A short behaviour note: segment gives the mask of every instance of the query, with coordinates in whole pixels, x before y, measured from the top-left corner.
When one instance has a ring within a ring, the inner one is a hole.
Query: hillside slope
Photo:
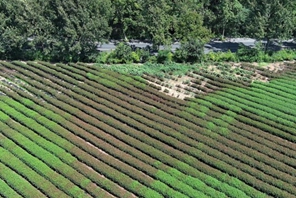
[[[0,62],[0,196],[5,197],[180,197],[296,197],[296,91],[295,64],[288,65],[285,73],[267,83],[255,82],[247,86],[241,86],[235,82],[215,81],[224,84],[223,89],[193,99],[183,100],[168,96],[141,78],[120,74],[93,66],[81,64],[51,64],[43,62]]]

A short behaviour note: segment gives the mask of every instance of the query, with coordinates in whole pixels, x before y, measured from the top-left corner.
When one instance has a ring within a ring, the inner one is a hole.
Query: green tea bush
[[[0,175],[3,180],[10,186],[13,188],[11,189],[17,189],[18,193],[23,197],[30,197],[33,195],[37,196],[38,197],[44,197],[44,194],[36,188],[23,177],[21,176],[10,168],[5,165],[1,163],[0,164],[0,169],[1,167]]]
[[[0,186],[1,192],[1,196],[6,197],[13,197],[20,198],[23,196],[21,196],[9,186],[6,182],[1,179],[0,180]]]

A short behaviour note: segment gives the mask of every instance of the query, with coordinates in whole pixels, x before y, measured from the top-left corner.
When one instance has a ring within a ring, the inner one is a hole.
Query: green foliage
[[[175,198],[179,197],[183,198],[188,197],[183,194],[179,192],[174,190],[168,186],[161,182],[157,180],[154,183],[153,181],[152,187],[156,189],[164,195],[165,195],[165,197]],[[167,180],[167,178],[163,178],[161,179]],[[170,181],[166,181],[167,183],[171,183]]]
[[[0,175],[2,179],[6,181],[6,183],[14,189],[17,189],[20,195],[22,195],[22,197],[32,197],[32,195],[39,196],[37,197],[42,197],[45,195],[42,193],[24,178],[8,167],[1,163],[0,164],[0,169],[1,167]]]
[[[200,40],[203,42],[208,42],[211,37],[213,36],[209,30],[204,26],[204,22],[202,13],[204,12],[204,9],[201,3],[194,0],[186,0],[182,1],[175,1],[172,6],[173,6],[173,16],[174,18],[173,23],[174,21],[173,27],[174,31],[175,31],[173,36],[174,40],[179,40],[183,42],[189,41],[192,39]]]
[[[150,60],[151,59],[156,57],[151,55],[149,50],[144,49],[138,50],[137,48],[136,52],[140,58],[140,60],[142,63],[149,62],[154,62]],[[153,61],[155,62],[157,61]]]
[[[172,7],[168,4],[169,2],[165,0],[159,0],[156,4],[155,0],[149,0],[145,1],[142,1],[142,6],[143,10],[142,15],[145,21],[147,30],[146,37],[147,38],[152,41],[154,45],[158,46],[162,44],[169,44],[172,42],[172,38],[170,34],[169,33],[172,23],[172,15],[170,15],[170,10],[171,12]]]
[[[147,62],[141,65],[135,64],[112,65],[105,65],[99,64],[97,65],[98,67],[121,73],[125,74],[129,74],[139,76],[146,74],[154,75],[160,77],[164,77],[165,75],[166,74],[171,73],[174,75],[183,75],[187,73],[188,71],[197,69],[201,66],[199,65],[194,65],[175,63],[174,62],[170,63],[161,64],[155,63]],[[90,74],[88,74],[89,78],[94,78],[94,76]],[[155,56],[150,56],[153,57]]]
[[[179,171],[176,169],[173,168],[169,169],[169,174],[170,174],[176,178],[180,179],[181,180],[185,183],[189,185],[194,187],[194,188],[199,190],[199,191],[203,192],[208,195],[215,197],[226,197],[226,195],[220,192],[215,189],[210,187],[207,185],[202,181],[197,178],[190,176],[186,176],[188,175],[182,176],[185,174],[183,174]]]
[[[96,63],[100,63],[103,64],[107,63],[108,58],[110,54],[110,52],[100,52],[96,59]]]
[[[295,50],[282,50],[274,52],[270,51],[265,52],[262,45],[261,44],[257,44],[255,48],[250,48],[243,46],[241,46],[236,54],[237,58],[239,61],[250,62],[271,62],[289,60],[294,60],[296,59],[296,55]]]
[[[244,5],[242,1],[238,0],[227,0],[221,1],[207,0],[205,6],[207,11],[205,15],[205,22],[206,26],[210,29],[219,37],[223,40],[225,36],[229,37],[238,36],[242,33],[243,25],[246,21],[248,17],[249,11],[248,7]]]
[[[222,53],[220,59],[223,61],[227,61],[225,62],[229,61],[232,62],[236,62],[237,60],[237,58],[234,52],[233,54],[229,49],[226,53]]]
[[[263,48],[261,44],[257,44],[255,48],[250,48],[243,45],[240,45],[240,46],[236,54],[239,61],[250,62],[261,62],[266,59],[264,59],[265,54],[263,50]]]
[[[204,44],[201,40],[195,39],[190,39],[190,40],[184,43],[182,43],[180,48],[176,50],[175,55],[174,53],[174,58],[176,62],[187,62],[191,63],[202,62],[204,59],[204,51],[203,46],[204,48]]]
[[[10,119],[10,117],[4,113],[2,112],[0,112],[0,120],[3,122],[5,122]]]
[[[132,48],[128,45],[124,43],[119,43],[115,50],[111,52],[107,60],[108,63],[132,63]]]
[[[295,50],[286,50],[274,51],[276,52],[269,51],[265,52],[263,46],[259,44],[254,48],[250,48],[243,45],[241,45],[236,53],[233,53],[229,51],[225,52],[210,52],[207,54],[205,54],[205,60],[211,62],[236,62],[240,61],[247,62],[256,62],[263,63],[289,60],[290,61],[291,61],[296,59],[296,54]]]
[[[182,193],[188,196],[193,197],[207,197],[201,192],[196,190],[191,187],[168,174],[160,170],[156,173],[156,177],[177,189],[181,193],[172,192],[175,193],[172,197],[184,197],[184,195],[180,194]]]
[[[214,130],[218,127],[212,122],[208,122],[206,126],[206,127],[212,131],[216,131]]]
[[[290,39],[292,36],[295,29],[296,11],[295,13],[296,2],[292,0],[264,0],[260,1],[252,0],[247,1],[242,1],[249,10],[250,10],[245,25],[245,31],[248,36],[253,38],[266,39],[268,43],[270,39]]]
[[[160,194],[153,190],[149,188],[145,187],[143,189],[143,187],[138,181],[134,180],[133,181],[129,186],[129,188],[135,191],[139,191],[140,188],[141,190],[141,192],[138,192],[144,196],[142,197],[151,198],[149,197],[158,198],[163,197]],[[142,190],[141,188],[142,186]]]
[[[145,34],[146,27],[142,12],[143,12],[142,3],[136,0],[113,0],[112,3],[113,6],[115,11],[111,21],[110,20],[110,25],[112,28],[111,38],[118,39],[124,39],[126,42],[129,38],[136,39],[142,39]]]
[[[21,196],[10,187],[6,182],[1,179],[0,180],[0,187],[1,191],[0,194],[5,197],[11,197],[20,198],[23,196]]]
[[[72,109],[68,111],[71,112],[80,119],[83,119],[85,115],[80,111],[80,113],[76,113],[75,111],[80,109],[89,114],[90,114],[89,119],[85,119],[86,123],[79,125],[82,127],[87,126],[90,124],[103,130],[112,136],[114,135],[122,140],[126,140],[129,145],[133,145],[132,149],[139,149],[140,152],[133,152],[133,150],[126,150],[123,152],[134,154],[141,159],[142,157],[144,158],[143,162],[147,163],[151,163],[152,167],[156,159],[161,160],[164,164],[158,164],[157,167],[179,180],[183,182],[179,187],[188,194],[194,191],[187,187],[190,186],[199,191],[206,189],[202,192],[212,197],[260,197],[264,195],[258,193],[257,189],[270,193],[272,196],[285,197],[283,192],[287,189],[290,192],[294,192],[293,188],[288,189],[289,186],[282,189],[281,185],[285,186],[284,182],[273,182],[273,177],[268,176],[265,183],[265,179],[264,174],[269,173],[286,181],[284,177],[287,173],[283,172],[277,175],[277,170],[273,173],[269,171],[272,166],[278,170],[278,167],[272,163],[270,164],[266,161],[262,162],[257,160],[269,158],[266,154],[278,157],[272,153],[279,147],[274,147],[275,143],[269,140],[274,140],[274,136],[264,136],[262,144],[266,144],[271,153],[263,153],[266,146],[262,146],[263,149],[261,150],[261,141],[257,141],[263,138],[256,135],[252,137],[252,133],[257,133],[255,129],[254,130],[246,131],[245,135],[242,139],[238,138],[237,139],[239,131],[245,132],[239,128],[242,115],[244,115],[251,117],[247,119],[247,123],[243,127],[254,124],[250,120],[260,117],[253,114],[245,114],[252,109],[246,106],[255,106],[251,103],[247,104],[245,100],[234,102],[222,99],[226,97],[230,98],[230,95],[238,95],[238,93],[226,91],[230,94],[225,95],[221,94],[219,98],[220,102],[214,102],[217,96],[210,94],[214,99],[212,100],[205,98],[212,102],[210,102],[200,99],[193,102],[188,104],[191,108],[186,110],[186,102],[174,101],[170,98],[164,98],[162,94],[156,95],[163,97],[166,101],[164,105],[159,102],[154,102],[148,98],[151,93],[155,95],[159,93],[153,92],[149,89],[143,88],[141,92],[140,88],[143,81],[139,83],[134,82],[132,77],[128,75],[123,76],[112,72],[86,65],[84,66],[73,66],[73,68],[59,64],[56,66],[46,66],[37,65],[38,70],[51,71],[54,72],[47,75],[51,76],[53,74],[69,82],[65,83],[53,77],[48,78],[53,81],[44,80],[45,74],[39,77],[39,72],[33,73],[30,68],[30,63],[28,63],[26,67],[25,64],[13,68],[20,72],[15,72],[19,77],[22,72],[35,79],[30,81],[30,83],[38,80],[41,84],[45,83],[44,89],[48,90],[47,86],[52,88],[59,87],[54,84],[57,83],[62,86],[58,90],[65,91],[63,84],[68,89],[68,85],[72,91],[67,91],[70,97],[63,97],[64,94],[56,95],[60,100],[58,101],[41,93],[43,98],[46,102],[41,102],[42,105],[46,105],[50,102],[52,106],[57,104],[58,109],[56,108],[58,112],[65,109]],[[74,137],[61,128],[57,127],[53,122],[43,118],[37,118],[41,115],[35,115],[31,112],[25,113],[26,109],[13,102],[3,99],[3,101],[11,106],[24,112],[25,116],[17,117],[19,113],[11,108],[5,110],[10,116],[15,116],[14,120],[18,121],[19,120],[28,127],[34,129],[41,129],[31,134],[39,133],[45,136],[45,138],[50,140],[60,145],[66,145],[65,147],[69,148],[68,144],[57,140],[56,136],[50,136],[47,134],[55,134],[62,135],[66,138]],[[93,168],[96,168],[101,174],[105,175],[109,178],[114,179],[119,185],[125,185],[124,188],[132,192],[141,192],[136,195],[143,196],[152,197],[152,194],[148,193],[149,189],[146,191],[140,184],[150,184],[152,188],[153,183],[139,180],[139,184],[134,189],[128,186],[134,181],[132,180],[122,180],[123,176],[117,172],[105,171],[105,167],[100,165],[98,160],[91,164]],[[55,150],[47,143],[46,145],[38,139],[38,144],[49,151],[51,153],[63,159],[64,159],[64,153],[59,154],[59,150]],[[264,155],[253,155],[253,145],[249,145],[249,143],[244,144],[245,138],[256,138],[256,145],[259,145],[258,150],[254,153],[262,152]],[[109,81],[119,85],[113,90],[107,88],[101,89],[101,85],[97,83],[102,77],[105,83]],[[294,117],[285,115],[289,109],[281,108],[282,105],[277,107],[275,100],[268,103],[263,100],[264,104],[273,105],[274,109],[279,108],[284,112],[279,117],[284,117],[291,119],[295,119]],[[164,193],[168,196],[173,195],[171,190],[158,181],[153,188],[161,189],[159,191]],[[293,85],[278,85],[276,90],[285,88],[285,92],[290,94],[291,99],[296,98],[292,95],[294,94]],[[163,174],[163,181],[167,181],[168,186],[178,185],[178,181],[168,175]],[[164,125],[154,125],[146,121],[149,118],[154,119],[154,116],[157,122],[161,122],[165,120],[164,124],[172,128],[167,131],[168,127],[160,128]],[[77,82],[76,78],[80,79],[85,76],[86,72],[90,72],[86,75],[95,81],[93,82],[88,81],[87,85]],[[189,147],[178,141],[171,141],[161,137],[166,134],[171,136],[187,143],[191,142]],[[173,68],[183,66],[180,64],[171,65],[169,69],[158,63],[157,67],[166,72]],[[129,102],[134,105],[138,105],[134,109],[138,114],[131,114],[127,111],[131,105],[125,106]],[[151,128],[158,127],[160,132],[150,133],[152,130],[144,128],[143,124],[149,124]],[[153,138],[157,138],[159,143],[155,143],[149,136],[142,137],[144,130],[149,132]],[[204,120],[200,119],[193,114],[199,110],[205,113]],[[241,158],[240,152],[240,148],[249,153],[251,158],[256,156],[256,161],[243,154]],[[82,154],[76,154],[77,158],[85,164],[87,160],[81,151]],[[27,116],[31,116],[46,127],[44,128],[25,117]],[[84,107],[78,103],[82,101],[86,105],[90,104],[94,107],[99,107],[97,111],[88,107]],[[285,160],[283,162],[279,169],[285,167],[289,162],[287,163],[289,157],[282,155]],[[21,138],[17,143],[21,144],[25,149],[28,142]],[[224,121],[234,122],[228,127],[234,127],[230,129],[220,127],[222,126],[227,127],[226,126]],[[116,161],[112,160],[111,159],[110,166],[114,166],[119,167],[120,171],[123,170],[121,166],[117,166]],[[154,113],[151,115],[147,114],[140,109],[138,112],[139,107]],[[208,123],[210,128],[213,128],[215,133],[211,133],[210,130],[204,129]],[[120,145],[120,141],[118,142],[114,141],[115,146],[123,146],[119,148],[125,148],[125,145]],[[222,69],[227,70],[229,68],[222,64],[217,65]],[[208,190],[204,185],[207,185],[211,188],[216,190],[211,193]],[[38,92],[38,90],[33,91],[32,86],[27,86],[31,93]],[[273,114],[274,110],[268,110],[267,114],[271,115],[272,119],[275,120],[271,113]],[[168,143],[172,144],[172,146],[168,147],[161,142],[164,140]],[[181,172],[173,171],[168,171],[170,167],[174,167]],[[134,93],[129,89],[135,89],[132,87],[137,87],[138,93]],[[129,161],[129,158],[123,158],[131,165],[133,165],[134,161]],[[269,185],[271,184],[281,188],[274,193],[274,186]],[[35,112],[35,105],[28,101],[25,103],[31,105]],[[178,110],[175,111],[173,108],[167,106],[166,104],[173,106],[177,106]],[[260,126],[264,131],[265,127],[268,131],[273,127]],[[187,162],[189,164],[180,163],[176,159],[180,159]],[[7,105],[0,104],[1,110],[7,108]],[[83,94],[84,97],[79,97],[72,93],[75,92],[79,94]],[[118,100],[117,105],[112,105],[114,98]],[[142,112],[149,117],[146,118],[139,116]],[[0,125],[2,130],[8,134],[10,134],[5,127],[4,131],[2,125]],[[236,134],[232,134],[227,132],[237,129]],[[78,151],[78,148],[74,149],[70,148],[69,152]],[[103,133],[97,133],[98,137],[103,138]],[[85,180],[81,180],[80,187],[83,187]],[[103,106],[106,105],[108,104],[108,107],[115,110],[106,110],[107,108]],[[133,171],[127,173],[133,177],[135,176]],[[150,169],[143,168],[145,175]],[[99,155],[103,157],[99,160],[105,161],[105,155]],[[126,116],[119,116],[123,112],[127,112]],[[188,152],[190,156],[184,156],[183,152]],[[21,132],[26,130],[22,126],[19,130]],[[143,102],[138,101],[150,102],[148,104],[143,106]],[[32,96],[32,100],[36,101],[40,100]],[[130,126],[127,126],[119,122],[126,122]],[[35,146],[33,152],[40,151]],[[112,115],[113,118],[109,117],[104,116],[105,114]],[[262,125],[262,122],[258,122],[253,125]],[[75,117],[69,119],[69,121],[75,121]],[[227,139],[218,134],[227,135]],[[221,191],[222,193],[215,195],[216,191]],[[45,128],[50,128],[53,133],[51,133]],[[275,119],[281,122],[289,123],[279,119]],[[81,91],[84,87],[87,91],[91,92],[87,94],[86,90]],[[238,110],[232,106],[240,106]],[[286,141],[281,141],[283,145],[286,145]],[[200,103],[206,106],[207,107],[200,107]],[[87,132],[93,132],[90,127]],[[109,139],[107,143],[112,143],[113,141]],[[219,137],[218,143],[214,138]],[[241,159],[238,162],[235,158],[237,157]],[[129,100],[132,96],[136,100]],[[256,103],[260,103],[260,99],[255,101]],[[235,116],[235,120],[231,119],[231,116]],[[118,133],[120,129],[125,133]],[[245,166],[238,166],[244,162]],[[193,176],[189,180],[186,176]],[[42,109],[40,109],[39,114],[43,113]],[[72,130],[75,133],[81,130]],[[217,153],[216,149],[218,149],[222,152]],[[249,93],[244,93],[244,95],[252,95]],[[117,152],[110,151],[112,155]],[[230,117],[223,116],[223,113],[224,113]],[[245,98],[251,101],[252,97],[248,98]],[[150,110],[150,109],[159,109],[156,111]],[[227,111],[227,109],[233,109],[233,111]],[[175,128],[179,132],[175,134]],[[257,167],[263,170],[257,171]],[[233,176],[240,178],[235,180]],[[193,179],[195,178],[199,179],[203,182]],[[86,141],[91,140],[88,136]],[[271,83],[265,86],[270,86],[273,84]],[[65,104],[69,102],[72,106]],[[175,117],[175,115],[180,115],[181,117]],[[41,159],[47,162],[46,158]],[[31,71],[26,73],[26,69]],[[65,77],[66,73],[70,77]],[[119,90],[121,94],[116,94]],[[126,92],[130,96],[125,96]],[[63,108],[63,103],[67,107]],[[133,127],[138,127],[135,131]],[[100,142],[96,146],[100,147]],[[270,150],[271,146],[275,150]],[[153,174],[151,178],[156,178]],[[181,148],[182,152],[177,151]],[[29,81],[29,78],[23,78]],[[187,111],[187,113],[183,113],[182,111]],[[6,122],[15,124],[15,122]],[[70,140],[74,142],[75,138]],[[145,155],[149,157],[146,160]],[[137,168],[141,168],[141,166],[136,166]],[[151,92],[146,95],[147,91]],[[21,69],[20,67],[24,67],[25,69]],[[73,96],[73,100],[69,98]],[[93,102],[89,100],[93,98]],[[264,119],[264,121],[268,121],[268,119]],[[65,122],[65,126],[69,125]],[[141,152],[145,152],[144,156]],[[259,176],[255,172],[260,173]],[[256,185],[256,189],[252,187]],[[187,121],[182,119],[183,118],[187,119]],[[269,137],[268,140],[264,137]],[[199,160],[203,161],[200,164]],[[225,160],[226,163],[221,163]],[[184,182],[187,186],[184,187]],[[80,85],[82,89],[78,88]],[[258,110],[260,106],[256,107]],[[64,122],[62,119],[61,124]],[[174,152],[175,147],[177,150]],[[289,171],[284,169],[280,170]],[[227,175],[228,172],[231,176]],[[13,62],[14,65],[17,62]],[[47,70],[47,67],[51,69]],[[3,75],[7,75],[4,72]],[[78,74],[81,74],[80,78]],[[33,82],[32,85],[36,85]],[[8,90],[7,93],[11,93]],[[112,92],[115,95],[111,95]],[[95,94],[99,94],[96,97]],[[107,98],[106,95],[110,95]],[[243,98],[240,95],[239,98]],[[99,99],[103,97],[105,99]],[[277,100],[281,100],[278,97]],[[246,104],[243,107],[242,104]],[[217,108],[218,106],[223,108]],[[215,116],[214,120],[212,116]],[[67,130],[71,130],[68,127]],[[186,133],[184,135],[180,133]],[[267,132],[265,135],[269,135]],[[278,139],[273,141],[279,141]],[[12,145],[11,148],[15,148]],[[154,149],[155,146],[158,149]],[[238,150],[232,150],[236,148]],[[98,152],[94,152],[95,155]],[[258,182],[256,178],[258,176]],[[193,103],[196,101],[197,104]],[[83,138],[85,137],[78,135]],[[138,121],[133,121],[134,119]],[[85,147],[86,149],[90,147]],[[153,170],[155,174],[155,169]]]
[[[207,54],[205,54],[205,59],[206,61],[215,62],[235,62],[237,61],[237,57],[235,53],[233,53],[229,50],[226,52],[210,52]]]
[[[84,61],[91,58],[96,49],[97,42],[103,42],[110,33],[111,29],[108,24],[108,19],[112,16],[113,12],[112,6],[110,1],[94,0],[89,0],[85,1],[68,1],[62,4],[58,1],[54,4],[46,4],[45,9],[44,16],[54,19],[50,21],[54,24],[56,31],[52,37],[57,41],[52,44],[58,59],[62,60],[66,58],[66,61]],[[56,18],[64,19],[56,21]],[[96,30],[100,29],[100,31]]]
[[[136,52],[131,52],[131,58],[133,63],[139,63],[141,58],[139,54]]]
[[[164,0],[157,1],[153,0],[140,1],[134,0],[88,0],[82,1],[70,0],[66,1],[54,0],[49,1],[31,0],[22,1],[16,0],[0,0],[0,59],[11,60],[35,60],[73,62],[124,63],[137,62],[164,62],[154,57],[149,58],[147,52],[136,52],[116,59],[116,56],[107,58],[101,53],[98,57],[97,45],[111,39],[123,39],[127,41],[131,39],[147,40],[153,43],[154,48],[159,50],[159,45],[169,45],[177,41],[192,43],[194,40],[203,43],[208,42],[214,35],[222,39],[226,36],[242,36],[260,39],[267,39],[267,46],[272,39],[289,39],[296,35],[295,21],[296,23],[295,1],[289,0],[275,0],[259,2],[255,0],[226,0],[222,1],[210,0],[199,1],[193,0],[174,1]],[[177,50],[173,59],[178,62],[199,62],[204,59],[198,50]],[[259,54],[254,58],[242,57],[241,59],[253,61],[274,61],[283,57],[290,60],[292,56],[278,55],[271,57],[265,54]],[[208,59],[214,61],[233,61],[237,59],[230,53],[220,53],[216,58],[212,53]]]
[[[94,61],[96,52],[97,42],[104,42],[111,32],[108,22],[113,13],[111,1],[95,0],[80,1],[70,0],[66,2],[57,0],[49,1],[29,0],[31,1],[16,1],[18,0],[9,1],[1,0],[0,3],[0,30],[1,35],[0,44],[0,55],[1,59],[14,59],[35,60],[35,59],[70,62],[71,61]]]
[[[286,60],[291,61],[296,59],[296,51],[294,50],[281,50],[273,53],[272,54],[270,58],[271,61],[282,61]]]
[[[220,62],[221,59],[220,58],[219,54],[221,54],[221,52],[218,52],[216,53],[212,51],[211,51],[207,54],[205,54],[205,60],[212,62],[210,61],[215,62]]]
[[[156,56],[157,62],[158,63],[171,63],[172,61],[173,56],[172,52],[168,49],[164,49],[166,50],[159,50],[158,53],[157,58]]]
[[[18,158],[8,151],[2,148],[0,148],[0,153],[1,153],[0,157],[0,161],[4,164],[11,167],[16,170],[21,175],[25,176],[29,181],[40,189],[48,195],[51,196],[67,197],[67,195],[58,190],[57,189],[53,184],[33,170]]]
[[[26,30],[26,25],[28,25],[27,19],[19,13],[24,13],[26,7],[24,1],[8,1],[0,0],[0,36],[1,34],[0,41],[0,59],[21,59],[25,58],[23,51],[24,48],[28,47],[28,43],[27,38],[29,36]]]
[[[133,50],[132,47],[123,42],[122,42],[120,43],[119,43],[115,50],[110,52],[101,52],[97,58],[96,61],[96,63],[104,64],[108,63],[109,64],[118,64],[133,63],[137,63],[144,62],[148,61],[150,56],[150,52],[144,49],[139,49]]]
[[[157,63],[157,57],[153,55],[147,58],[147,63]]]
[[[170,44],[176,40],[180,40],[185,41],[189,38],[196,38],[208,40],[211,34],[203,25],[203,17],[200,12],[202,9],[202,5],[194,0],[179,1],[172,3],[171,1],[163,0],[158,1],[152,0],[143,1],[129,0],[114,0],[113,4],[115,8],[115,13],[110,25],[113,27],[112,38],[118,39],[119,38],[128,40],[128,38],[147,39],[153,42],[156,47],[160,45]]]

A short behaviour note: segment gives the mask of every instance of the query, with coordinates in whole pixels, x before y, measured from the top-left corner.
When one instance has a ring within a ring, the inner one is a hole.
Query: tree
[[[209,1],[205,3],[205,8],[209,10],[206,14],[205,18],[207,23],[206,24],[215,34],[220,36],[221,34],[222,39],[226,36],[238,36],[242,34],[243,34],[243,26],[245,25],[245,21],[246,21],[249,14],[249,10],[238,0],[209,0]]]
[[[184,42],[188,41],[189,40],[200,40],[204,42],[208,41],[212,35],[208,29],[204,26],[203,21],[203,16],[199,13],[201,13],[203,9],[202,4],[195,0],[181,0],[173,3],[173,10],[171,14],[170,15],[174,16],[172,27],[174,28],[174,32],[173,36],[174,40],[180,40]]]
[[[174,57],[175,61],[180,62],[189,62],[191,63],[202,62],[204,58],[204,44],[201,40],[197,39],[192,39],[190,38],[189,40],[183,43],[182,43],[180,48],[175,51]]]
[[[249,37],[260,39],[266,39],[268,44],[271,39],[290,39],[295,31],[295,25],[296,15],[295,11],[296,7],[296,1],[292,0],[263,0],[259,1],[251,0],[246,0],[245,3],[251,11],[249,13],[248,20],[246,24],[246,32]]]
[[[145,37],[152,40],[154,45],[158,46],[162,44],[167,45],[171,44],[172,40],[172,37],[170,33],[172,26],[173,17],[170,14],[172,7],[168,4],[166,0],[144,0],[140,1],[142,4],[143,10],[142,14],[145,22],[145,28],[146,32]]]
[[[140,2],[136,0],[112,0],[112,6],[113,4],[115,10],[114,13],[113,17],[110,23],[110,25],[112,28],[112,32],[111,37],[117,39],[126,39],[130,38],[137,39],[143,39],[145,36],[145,25],[142,13],[143,11],[141,2]]]
[[[38,4],[43,6],[44,10],[42,16],[44,17],[44,21],[49,21],[52,25],[52,32],[50,32],[50,44],[53,55],[55,57],[59,60],[70,61],[82,61],[86,60],[95,52],[98,42],[103,42],[109,37],[111,30],[108,23],[113,13],[110,0],[86,0],[82,1],[74,0],[69,0],[65,1],[59,0],[49,0],[45,2],[41,0],[35,0]],[[49,32],[44,29],[43,32]]]
[[[28,43],[26,31],[26,22],[25,9],[26,5],[23,1],[11,0],[0,0],[0,57],[2,59],[16,59],[22,58],[22,53],[23,49]]]
[[[203,25],[203,18],[201,14],[202,10],[202,5],[196,0],[181,0],[177,1],[167,0],[141,0],[137,2],[141,5],[142,15],[141,22],[143,30],[143,34],[147,39],[151,39],[155,45],[169,45],[173,42],[179,40],[184,41],[192,39],[208,40],[211,34]]]
[[[112,5],[110,0],[86,0],[82,1],[74,0],[69,0],[65,1],[59,0],[0,0],[0,9],[1,29],[0,48],[2,55],[9,59],[46,59],[56,61],[87,61],[96,51],[97,44],[104,41],[109,37],[111,30],[108,23],[113,13]]]

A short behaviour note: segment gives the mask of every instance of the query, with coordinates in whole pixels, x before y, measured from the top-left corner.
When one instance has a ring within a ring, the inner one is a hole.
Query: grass
[[[109,65],[97,64],[96,66],[114,71],[123,74],[129,74],[137,76],[141,76],[144,74],[148,74],[153,75],[159,77],[164,77],[167,75],[166,74],[170,73],[177,76],[180,75],[185,75],[188,71],[197,70],[203,65],[199,64],[196,64],[192,65],[188,64],[172,63],[162,64],[150,63],[146,63],[144,64],[123,64]]]

